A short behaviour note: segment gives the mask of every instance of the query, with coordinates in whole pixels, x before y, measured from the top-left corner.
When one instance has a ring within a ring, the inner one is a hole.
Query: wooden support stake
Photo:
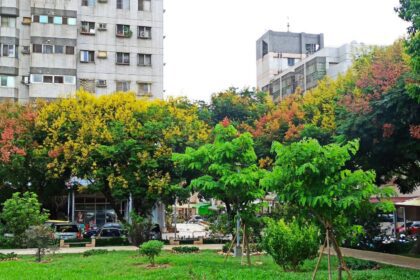
[[[325,239],[323,246],[322,245],[320,253],[315,269],[313,273],[312,280],[315,280],[316,274],[318,270],[319,265],[322,258],[323,254],[326,244],[326,240]]]

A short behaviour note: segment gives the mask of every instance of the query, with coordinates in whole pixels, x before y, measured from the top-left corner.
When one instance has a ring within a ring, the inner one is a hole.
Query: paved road
[[[380,263],[391,265],[399,267],[415,269],[420,270],[420,258],[415,258],[396,255],[376,252],[359,250],[345,248],[341,248],[343,255],[349,257],[353,257],[359,259],[374,261]],[[335,252],[332,249],[331,252]]]
[[[61,248],[55,252],[58,254],[71,254],[82,253],[88,250],[90,250],[93,248],[79,247],[75,247],[71,248]],[[0,250],[0,254],[1,253],[5,254],[13,252],[19,255],[34,255],[36,250],[37,249],[8,249],[6,250]],[[110,251],[114,250],[117,251],[134,251],[138,250],[138,247],[132,246],[110,246],[108,247],[97,247],[94,249],[105,249]],[[223,245],[224,244],[206,244],[202,245],[193,245],[200,248],[200,250],[221,250]],[[163,250],[172,250],[172,247],[177,247],[173,245],[165,245]]]

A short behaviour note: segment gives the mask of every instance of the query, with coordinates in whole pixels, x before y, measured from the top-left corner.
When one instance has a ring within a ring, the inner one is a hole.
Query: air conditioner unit
[[[22,76],[22,82],[21,80],[22,84],[29,85],[30,84],[30,80],[29,76]]]
[[[107,87],[107,81],[105,80],[97,80],[96,85],[98,87]]]
[[[23,46],[23,48],[21,52],[23,53],[21,54],[30,54],[30,47],[28,46]]]
[[[99,23],[98,30],[100,31],[107,30],[107,24],[105,23]]]

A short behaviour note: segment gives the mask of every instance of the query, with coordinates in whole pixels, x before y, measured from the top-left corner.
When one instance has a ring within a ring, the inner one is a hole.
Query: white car
[[[46,225],[50,225],[54,231],[54,235],[56,239],[64,240],[68,240],[77,239],[79,235],[79,230],[77,224],[68,222],[47,222]]]

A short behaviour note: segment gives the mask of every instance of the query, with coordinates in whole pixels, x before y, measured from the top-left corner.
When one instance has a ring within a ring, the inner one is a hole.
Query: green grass
[[[197,254],[173,254],[167,251],[157,258],[157,264],[166,264],[170,267],[155,269],[148,269],[143,265],[147,263],[145,258],[140,256],[135,252],[111,252],[107,254],[84,257],[80,255],[57,255],[47,257],[48,263],[35,263],[33,257],[24,257],[17,261],[0,262],[0,279],[4,280],[9,279],[117,279],[261,279],[265,280],[272,279],[310,279],[316,260],[308,261],[302,266],[302,271],[297,273],[285,272],[273,262],[269,256],[257,257],[252,257],[253,267],[241,266],[240,259],[229,258],[225,265],[223,257],[214,252],[205,251]],[[365,280],[369,279],[394,280],[420,279],[420,271],[392,267],[384,265],[378,270],[352,271],[353,279]],[[326,258],[324,258],[317,279],[328,279]],[[335,268],[337,259],[332,259]]]

